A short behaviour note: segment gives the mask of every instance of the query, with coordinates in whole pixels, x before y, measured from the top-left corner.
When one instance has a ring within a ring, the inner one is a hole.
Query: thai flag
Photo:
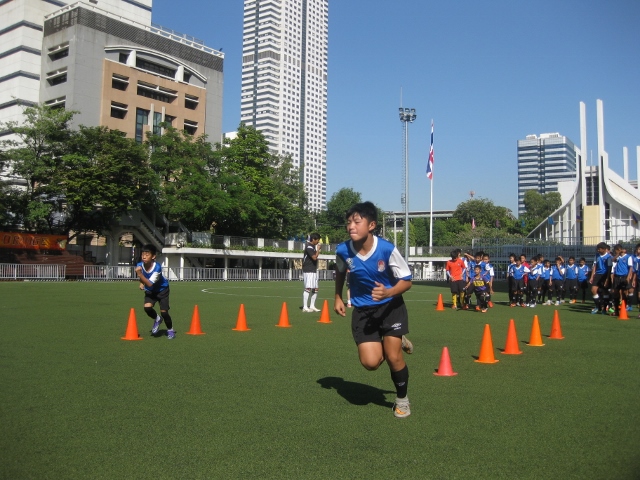
[[[429,156],[427,168],[426,173],[427,177],[431,180],[433,179],[433,169],[434,157],[433,136],[434,124],[432,119],[431,128],[431,140]]]

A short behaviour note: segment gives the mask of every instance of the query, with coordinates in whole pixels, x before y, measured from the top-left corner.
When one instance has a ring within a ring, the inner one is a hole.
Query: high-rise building
[[[53,0],[6,0],[0,2],[0,65],[0,123],[21,120],[23,107],[36,105],[40,100],[41,58],[48,53],[42,51],[44,16],[76,2]],[[101,9],[146,25],[151,25],[152,0],[99,0],[99,4]],[[9,131],[0,131],[0,137],[6,137]],[[89,0],[89,5],[98,4],[97,0]]]
[[[80,112],[74,117],[74,123],[90,126],[102,125],[125,132],[130,137],[142,142],[147,131],[161,133],[160,123],[169,123],[178,130],[184,130],[195,136],[205,133],[214,141],[221,138],[223,71],[224,55],[192,37],[167,30],[157,25],[142,24],[110,13],[92,5],[79,2],[45,17],[40,94],[40,99],[45,105],[60,106]]]
[[[576,180],[576,149],[573,142],[568,138],[557,133],[546,133],[539,136],[528,134],[524,140],[518,140],[517,145],[518,179],[518,214],[522,215],[525,211],[524,204],[524,196],[527,190],[534,190],[541,194],[558,191],[558,182]]]
[[[291,157],[294,165],[298,168],[308,196],[310,210],[322,210],[326,204],[326,137],[327,115],[328,27],[328,0],[244,0],[243,52],[241,106],[241,122],[253,126],[264,134],[273,153]]]

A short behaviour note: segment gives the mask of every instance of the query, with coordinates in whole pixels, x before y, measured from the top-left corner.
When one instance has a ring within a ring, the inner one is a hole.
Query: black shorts
[[[606,283],[609,276],[608,274],[599,274],[595,273],[593,278],[592,285],[592,286],[596,286],[600,288],[604,288]]]
[[[514,277],[513,282],[513,290],[516,291],[522,291],[524,287],[524,279],[515,279]]]
[[[614,276],[613,285],[613,289],[616,291],[623,290],[627,290],[628,286],[627,277],[626,275],[624,276]]]
[[[379,306],[360,308],[355,308],[352,314],[352,333],[355,343],[358,345],[365,342],[381,342],[384,336],[388,336],[401,337],[409,332],[408,325],[408,315],[403,298],[400,296],[394,298],[389,302]]]
[[[147,304],[155,305],[156,302],[159,302],[161,311],[168,311],[170,307],[169,306],[169,287],[156,293],[152,293],[145,291],[144,303]]]
[[[452,294],[458,294],[464,292],[466,286],[466,282],[464,280],[461,280],[457,281],[451,281],[450,284],[450,290]]]

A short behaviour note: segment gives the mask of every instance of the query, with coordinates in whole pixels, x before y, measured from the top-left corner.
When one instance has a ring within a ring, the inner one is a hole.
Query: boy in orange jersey
[[[464,261],[460,256],[460,252],[454,249],[451,253],[451,260],[447,261],[445,270],[446,272],[447,278],[450,284],[450,289],[452,296],[452,309],[458,309],[457,302],[459,297],[461,309],[463,308],[464,302],[464,295],[466,284],[466,266]]]

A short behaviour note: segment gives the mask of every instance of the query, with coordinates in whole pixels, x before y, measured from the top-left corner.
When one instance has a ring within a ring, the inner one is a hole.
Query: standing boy
[[[577,302],[578,282],[578,277],[579,269],[575,262],[575,257],[570,256],[568,260],[568,264],[565,269],[565,279],[564,292],[568,293],[569,299],[569,303],[573,304]]]
[[[151,244],[147,244],[142,247],[141,254],[141,262],[138,263],[135,270],[140,282],[140,289],[144,291],[145,295],[144,300],[144,308],[145,312],[150,318],[154,319],[154,323],[151,332],[155,336],[158,332],[160,325],[164,321],[168,329],[167,334],[168,339],[175,339],[175,333],[173,329],[171,316],[169,314],[169,283],[162,273],[162,266],[156,262],[157,250],[155,246]],[[153,308],[157,301],[160,305],[160,316]]]
[[[490,258],[489,254],[485,253],[483,255],[483,262],[484,266],[483,271],[483,276],[488,283],[489,287],[489,294],[487,300],[487,304],[489,308],[493,308],[492,296],[494,292],[493,287],[493,282],[495,274],[494,267],[490,262]]]
[[[582,292],[582,303],[586,303],[586,295],[589,285],[588,279],[590,270],[588,265],[586,265],[586,260],[583,256],[579,260],[578,271],[578,275],[577,279],[579,288]]]
[[[402,352],[412,353],[414,346],[403,336],[408,333],[408,316],[402,294],[410,289],[412,277],[409,267],[393,244],[372,234],[377,226],[377,209],[370,201],[353,205],[346,214],[347,228],[351,240],[340,244],[336,249],[336,277],[334,311],[342,316],[346,315],[342,294],[346,271],[350,270],[351,301],[354,308],[352,315],[352,334],[358,349],[360,363],[368,370],[376,370],[386,359],[397,393],[392,413],[398,418],[410,416],[410,405],[407,395],[409,374]]]
[[[318,279],[317,268],[318,258],[320,251],[320,246],[319,244],[320,236],[317,232],[310,235],[310,240],[306,243],[305,247],[302,267],[304,284],[303,303],[303,312],[319,312],[320,310],[316,308],[315,304],[318,292]]]
[[[451,260],[448,260],[445,267],[446,273],[449,283],[452,296],[452,309],[457,309],[458,305],[457,301],[459,297],[460,302],[459,303],[461,309],[465,301],[464,300],[466,283],[464,279],[466,274],[465,270],[466,266],[464,262],[461,258],[458,250],[453,250],[451,253]]]
[[[599,242],[596,247],[597,252],[593,264],[591,271],[591,276],[589,282],[591,285],[591,290],[595,306],[591,313],[596,314],[600,313],[607,305],[609,297],[609,284],[612,265],[612,257],[609,251],[610,249],[609,245],[603,242]]]

